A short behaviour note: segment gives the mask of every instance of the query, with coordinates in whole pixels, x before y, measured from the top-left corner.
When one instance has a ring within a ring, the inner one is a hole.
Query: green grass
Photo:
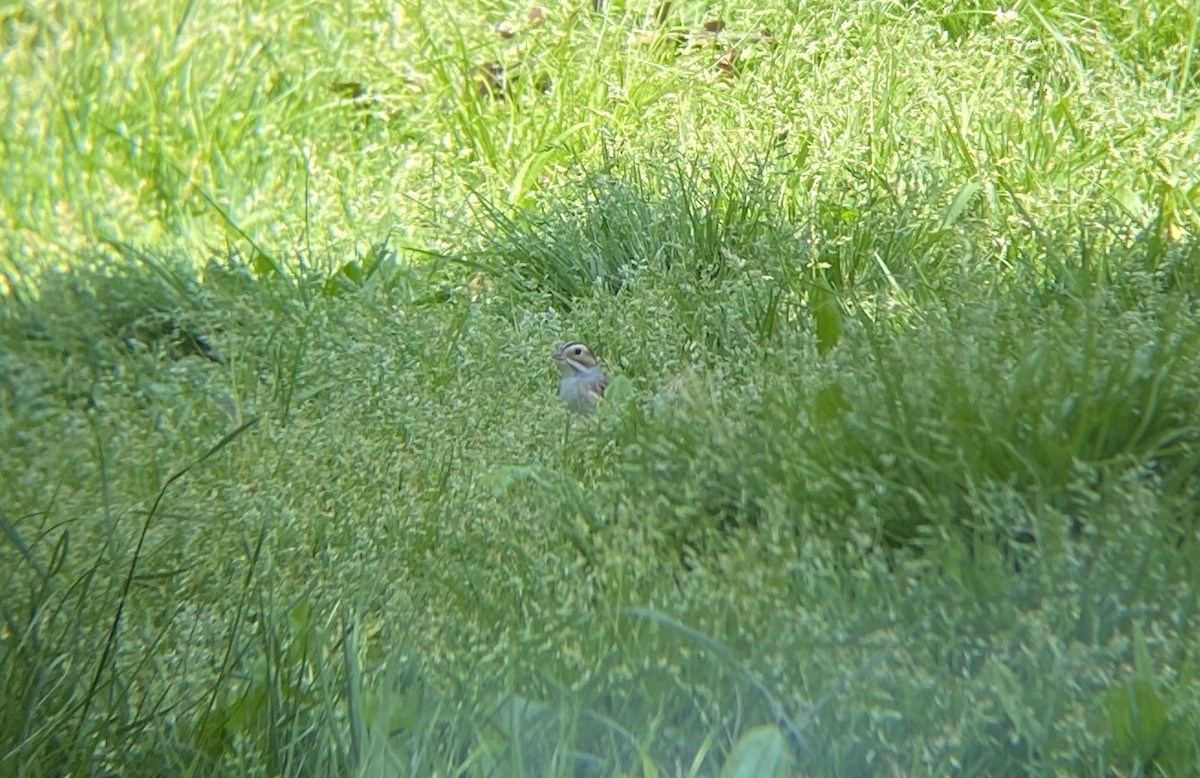
[[[1200,16],[1185,2],[1021,2],[1006,10],[969,3],[674,4],[660,25],[650,4],[543,5],[540,23],[514,3],[2,3],[0,319],[0,773],[19,775],[1188,775],[1200,758],[1200,677],[1195,656],[1200,420],[1200,210]],[[571,418],[554,397],[553,345],[575,337],[591,343],[616,380],[595,416]],[[499,63],[507,80],[479,88],[486,63]]]

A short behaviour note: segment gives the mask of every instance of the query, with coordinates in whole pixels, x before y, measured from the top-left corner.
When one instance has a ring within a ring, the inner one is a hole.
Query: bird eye
[[[578,356],[582,354],[582,348],[578,346],[574,349],[574,353],[577,357]]]

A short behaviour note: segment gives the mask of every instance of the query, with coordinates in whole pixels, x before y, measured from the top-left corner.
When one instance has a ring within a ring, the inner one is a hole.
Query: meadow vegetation
[[[1185,0],[1021,0],[1008,7],[962,0],[676,3],[475,1],[41,2],[0,3],[0,154],[0,699],[0,775],[713,776],[1190,775],[1200,761],[1200,316],[1200,10]],[[575,418],[557,403],[551,349],[568,338],[589,342],[616,380],[595,415]]]

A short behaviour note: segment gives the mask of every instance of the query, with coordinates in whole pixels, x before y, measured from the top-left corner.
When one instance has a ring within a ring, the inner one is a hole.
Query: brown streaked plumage
[[[570,341],[559,347],[552,356],[560,367],[561,377],[559,385],[559,395],[568,408],[577,413],[586,413],[592,411],[598,401],[604,396],[609,380],[600,367],[597,359],[589,347],[579,341]]]

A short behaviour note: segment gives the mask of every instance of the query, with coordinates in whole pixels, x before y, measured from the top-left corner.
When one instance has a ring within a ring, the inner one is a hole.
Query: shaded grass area
[[[1193,313],[1192,245],[1147,246],[1148,237],[1116,229],[1067,241],[1030,233],[1014,255],[1030,257],[1020,285],[971,268],[945,273],[957,256],[991,250],[945,228],[944,199],[833,212],[818,204],[800,223],[781,218],[759,174],[615,168],[583,179],[546,206],[514,218],[484,206],[491,223],[436,294],[383,247],[354,270],[259,277],[237,256],[195,263],[132,250],[95,256],[42,281],[38,298],[10,297],[4,305],[4,566],[13,571],[4,598],[4,752],[27,772],[494,774],[715,774],[767,758],[805,774],[1017,774],[1158,768],[1175,775],[1195,760],[1196,677],[1187,636],[1196,628],[1195,567],[1200,328]],[[591,418],[572,418],[554,402],[549,350],[565,337],[587,337],[625,385]]]

